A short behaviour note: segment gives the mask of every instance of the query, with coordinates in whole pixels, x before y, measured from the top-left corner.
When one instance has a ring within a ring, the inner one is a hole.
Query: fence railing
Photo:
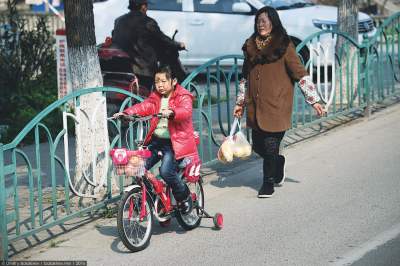
[[[0,144],[0,224],[2,255],[4,260],[8,258],[9,244],[14,241],[20,240],[44,230],[63,223],[69,220],[105,207],[108,204],[118,200],[125,182],[125,178],[113,176],[109,156],[105,156],[108,167],[107,175],[103,177],[103,181],[97,184],[92,180],[93,176],[86,177],[86,185],[76,184],[83,181],[74,179],[75,170],[73,166],[76,162],[74,138],[69,137],[69,133],[74,132],[75,127],[93,115],[80,110],[79,104],[81,97],[90,94],[101,93],[105,95],[110,92],[124,94],[128,96],[119,108],[123,108],[143,99],[124,90],[113,88],[102,87],[100,88],[84,89],[76,91],[50,105],[29,122],[10,144]],[[111,132],[118,132],[110,135],[110,148],[121,144],[121,122],[110,121],[108,126]],[[63,122],[63,129],[48,128],[45,121],[47,116],[52,115],[55,111]],[[94,190],[101,187],[105,192],[101,201],[94,194]],[[23,143],[28,138],[33,139],[35,144],[24,147]],[[97,152],[87,152],[86,157],[99,158]],[[82,201],[87,198],[87,202]],[[98,110],[97,106],[94,110]]]
[[[243,56],[237,55],[226,55],[211,60],[196,69],[182,82],[182,86],[193,92],[197,97],[194,119],[195,123],[195,129],[201,134],[199,152],[203,162],[211,161],[215,158],[216,150],[223,139],[229,132],[233,120],[231,115],[238,90],[240,71],[240,64],[238,63],[243,61]]]
[[[339,113],[348,112],[355,108],[365,108],[368,112],[371,103],[381,100],[395,92],[395,85],[400,74],[399,63],[399,25],[400,14],[396,14],[384,21],[378,29],[376,33],[371,39],[364,35],[364,40],[360,43],[346,34],[335,31],[322,31],[310,36],[297,46],[297,52],[303,51],[308,57],[302,58],[311,76],[313,76],[319,92],[329,109],[328,117],[333,117]],[[293,127],[307,123],[317,119],[303,101],[298,89],[294,98]],[[310,112],[305,112],[306,108]]]
[[[142,99],[125,91],[114,88],[103,87],[79,90],[53,103],[35,117],[10,144],[0,144],[0,229],[2,258],[6,259],[13,254],[12,243],[77,217],[105,207],[106,205],[119,199],[124,183],[124,178],[113,176],[109,170],[104,178],[106,191],[105,198],[101,200],[92,198],[94,185],[87,179],[87,186],[91,189],[85,194],[75,189],[73,177],[75,172],[67,165],[74,165],[73,138],[68,135],[79,121],[77,114],[81,111],[71,103],[79,102],[80,97],[93,93],[119,92],[128,96],[121,105],[112,107],[114,112],[122,109]],[[372,103],[384,99],[396,92],[396,84],[399,80],[399,50],[400,14],[396,14],[385,21],[372,39],[366,39],[360,44],[345,34],[333,31],[322,31],[311,36],[297,46],[297,52],[307,48],[309,56],[302,59],[314,80],[322,97],[329,107],[327,118],[317,118],[313,110],[306,104],[300,91],[296,85],[292,118],[292,129],[298,128],[357,109],[368,109]],[[196,130],[200,132],[201,140],[199,150],[203,163],[214,160],[218,146],[230,130],[232,119],[232,110],[237,92],[241,65],[243,57],[239,55],[228,55],[212,59],[192,72],[182,84],[196,95],[193,116]],[[125,141],[132,145],[135,133],[133,125],[126,126],[116,122],[109,122],[110,147],[123,145]],[[45,117],[54,112],[58,112],[65,126],[59,130],[46,127]],[[30,146],[23,146],[24,139],[33,136],[34,144]],[[338,37],[342,38],[340,47],[335,49],[332,44],[336,42]],[[97,156],[97,154],[88,154],[87,156]],[[85,197],[88,202],[82,202]],[[128,133],[123,133],[126,128]]]
[[[292,130],[338,116],[359,109],[365,109],[368,114],[372,103],[382,100],[394,93],[396,89],[395,85],[398,80],[400,70],[399,65],[399,13],[382,22],[373,38],[369,39],[365,35],[364,40],[360,43],[344,33],[336,31],[321,31],[310,36],[298,45],[296,49],[313,79],[329,113],[323,118],[317,117],[314,110],[305,102],[303,94],[296,84],[293,102],[292,123]],[[204,162],[214,159],[218,146],[230,130],[233,107],[238,88],[238,81],[240,74],[240,66],[244,57],[237,55],[228,55],[213,59],[193,71],[185,80],[182,85],[191,90],[195,90],[200,97],[202,107],[196,117],[197,130],[201,131],[203,136],[208,136],[202,143],[201,155]],[[339,37],[342,45],[335,45]]]

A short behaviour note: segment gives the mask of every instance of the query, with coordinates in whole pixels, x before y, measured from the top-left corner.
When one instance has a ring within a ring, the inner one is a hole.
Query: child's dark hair
[[[175,77],[175,76],[172,71],[170,67],[171,66],[165,65],[161,65],[163,66],[158,66],[155,72],[155,74],[162,73],[164,73],[168,79],[174,79]]]

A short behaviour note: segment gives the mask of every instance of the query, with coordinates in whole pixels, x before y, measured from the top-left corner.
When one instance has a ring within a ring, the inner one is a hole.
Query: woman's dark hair
[[[258,19],[261,14],[266,13],[271,22],[272,26],[272,29],[271,34],[278,35],[287,35],[286,31],[282,25],[281,21],[277,12],[273,7],[268,6],[264,6],[264,7],[258,10],[255,16],[254,29],[254,34],[252,35],[256,36],[258,34],[257,27],[257,23]]]
[[[170,67],[171,66],[165,65],[160,65],[162,66],[158,66],[155,72],[155,74],[157,74],[162,73],[166,75],[167,79],[174,79],[175,77],[175,76]]]

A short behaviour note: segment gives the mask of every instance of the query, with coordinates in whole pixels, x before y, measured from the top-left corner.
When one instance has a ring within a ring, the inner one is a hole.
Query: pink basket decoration
[[[151,156],[151,152],[147,149],[139,150],[128,150],[124,148],[119,148],[110,150],[110,155],[112,159],[113,165],[117,175],[134,176],[143,176],[145,173],[145,165],[146,159]]]

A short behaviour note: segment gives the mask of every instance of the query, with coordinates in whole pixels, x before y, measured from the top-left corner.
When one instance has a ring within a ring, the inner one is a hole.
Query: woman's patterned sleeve
[[[246,83],[246,79],[242,78],[239,83],[239,89],[238,94],[236,98],[236,105],[243,106],[244,106],[245,102],[245,97]]]
[[[316,87],[311,78],[311,76],[305,76],[299,80],[299,86],[301,90],[305,97],[306,102],[311,105],[312,105],[320,101],[321,100],[318,94]]]

